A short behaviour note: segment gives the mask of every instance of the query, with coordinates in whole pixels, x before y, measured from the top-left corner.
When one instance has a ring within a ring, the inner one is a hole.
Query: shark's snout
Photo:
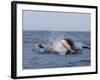
[[[43,48],[44,48],[41,43],[40,45],[39,43],[38,47]]]

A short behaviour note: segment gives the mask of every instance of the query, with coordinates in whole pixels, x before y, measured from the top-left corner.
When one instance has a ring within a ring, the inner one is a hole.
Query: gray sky
[[[57,12],[51,12],[35,11],[29,11],[23,10],[23,30],[43,30],[47,31],[45,30],[50,31],[90,31],[90,25],[91,27],[90,23],[91,24],[90,22],[91,18],[90,20],[91,15],[90,14],[76,13],[71,13],[65,12],[67,13]]]

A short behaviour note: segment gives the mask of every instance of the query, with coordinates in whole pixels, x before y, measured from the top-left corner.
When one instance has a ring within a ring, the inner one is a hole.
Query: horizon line
[[[70,31],[65,31],[63,30],[59,31],[61,30],[21,30],[24,31],[54,31],[63,32],[61,31],[67,32],[78,32],[76,31],[72,31],[74,30]],[[92,32],[90,31],[77,31],[80,32]]]

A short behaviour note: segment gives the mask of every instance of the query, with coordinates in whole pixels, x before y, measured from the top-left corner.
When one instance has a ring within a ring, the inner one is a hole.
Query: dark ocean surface
[[[41,43],[56,43],[58,41],[62,40],[64,38],[70,38],[77,42],[79,42],[86,46],[90,47],[91,44],[90,43],[91,39],[90,41],[90,32],[69,32],[53,31],[23,31],[23,59],[22,57],[23,65],[23,69],[33,69],[50,68],[58,68],[62,67],[60,68],[67,67],[75,67],[86,66],[90,66],[91,64],[90,56],[91,56],[90,54],[91,48],[89,49],[84,49],[84,48],[80,51],[75,54],[64,55],[60,55],[56,53],[48,51],[44,49],[39,48],[38,45]]]

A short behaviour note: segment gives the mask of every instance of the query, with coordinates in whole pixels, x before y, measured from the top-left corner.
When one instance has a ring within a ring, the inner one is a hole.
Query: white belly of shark
[[[53,52],[57,52],[58,54],[63,55],[67,54],[67,52],[74,53],[76,52],[77,49],[77,51],[82,50],[82,48],[87,48],[89,47],[84,47],[82,43],[76,42],[74,42],[74,46],[75,46],[76,50],[73,50],[71,47],[73,47],[69,45],[67,41],[66,43],[63,39],[62,41],[55,44],[55,45],[41,44],[38,46],[41,48],[46,49]],[[63,45],[62,43],[63,41]]]

